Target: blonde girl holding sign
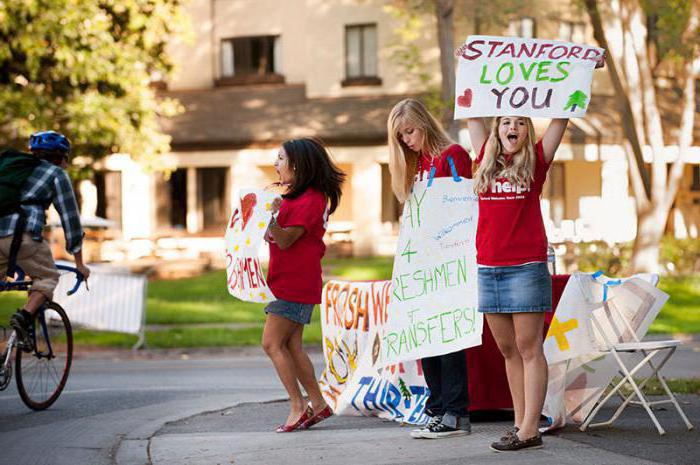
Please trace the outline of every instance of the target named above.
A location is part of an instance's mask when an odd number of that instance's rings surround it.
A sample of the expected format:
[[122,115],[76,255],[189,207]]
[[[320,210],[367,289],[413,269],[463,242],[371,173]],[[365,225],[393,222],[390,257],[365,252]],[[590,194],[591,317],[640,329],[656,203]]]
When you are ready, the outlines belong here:
[[484,121],[479,118],[468,118],[468,127],[472,145],[479,153],[476,162],[478,166],[475,176],[475,190],[479,197],[479,217],[476,242],[478,271],[479,311],[484,314],[498,346],[505,359],[507,376],[514,407],[515,421],[514,428],[490,447],[497,451],[510,451],[543,446],[538,427],[547,387],[547,365],[543,351],[543,329],[545,312],[551,311],[551,279],[547,266],[547,240],[540,207],[540,196],[547,173],[567,126],[568,119],[555,119],[551,121],[541,140],[536,140],[533,124],[529,117],[501,116],[493,119],[490,131],[486,129]]
[[[390,153],[389,165],[392,181],[392,188],[399,201],[403,202],[407,199],[416,180],[426,178],[432,173],[435,178],[456,175],[471,179],[471,160],[465,150],[451,140],[437,120],[430,114],[422,103],[414,99],[405,99],[396,104],[391,111],[387,122],[388,142]],[[471,430],[468,407],[469,403],[466,356],[464,349],[452,353],[422,359],[422,367],[430,395],[426,403],[426,412],[431,418],[426,427],[411,431],[411,436],[415,438],[434,439],[469,434]]]

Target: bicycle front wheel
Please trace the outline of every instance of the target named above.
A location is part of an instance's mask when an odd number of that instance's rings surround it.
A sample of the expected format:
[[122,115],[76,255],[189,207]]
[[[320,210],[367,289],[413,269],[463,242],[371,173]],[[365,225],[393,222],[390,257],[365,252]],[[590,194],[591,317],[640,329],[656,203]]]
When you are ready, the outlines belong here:
[[34,410],[42,410],[47,408],[55,402],[61,393],[67,381],[72,361],[73,341],[71,324],[64,309],[54,302],[48,302],[42,313],[34,320],[35,347],[32,352],[24,352],[20,349],[16,349],[16,359],[15,372],[18,391],[23,402],[30,408]]

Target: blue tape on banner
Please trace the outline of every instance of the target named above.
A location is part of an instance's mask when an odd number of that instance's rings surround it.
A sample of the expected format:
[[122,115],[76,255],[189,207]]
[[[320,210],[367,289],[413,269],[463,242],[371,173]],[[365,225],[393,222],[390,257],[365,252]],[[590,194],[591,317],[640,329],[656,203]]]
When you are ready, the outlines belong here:
[[461,182],[462,178],[458,175],[452,156],[451,158],[449,155],[447,159],[449,164],[453,178],[454,182]]
[[431,187],[436,172],[436,168],[434,166],[430,169],[427,187]]

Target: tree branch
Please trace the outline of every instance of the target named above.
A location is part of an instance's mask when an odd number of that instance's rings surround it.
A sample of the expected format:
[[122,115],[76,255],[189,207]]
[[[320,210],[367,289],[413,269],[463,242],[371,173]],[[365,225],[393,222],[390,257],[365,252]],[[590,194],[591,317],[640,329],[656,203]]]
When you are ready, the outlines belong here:
[[[611,54],[606,54],[606,63],[609,75],[613,84],[624,133],[628,140],[633,154],[633,158],[640,177],[643,188],[644,195],[647,199],[651,199],[651,184],[649,175],[644,164],[640,142],[634,122],[635,115],[632,113],[632,109],[619,73],[617,64]],[[594,37],[600,46],[608,50],[609,46],[596,0],[584,0],[585,7],[593,27]],[[633,171],[632,164],[629,171]]]
[[[700,71],[700,60],[697,56],[697,47],[692,47],[690,55],[686,59],[684,72],[686,81],[683,94],[684,98],[681,122],[678,139],[679,150],[677,158],[673,163],[669,173],[668,186],[665,194],[664,205],[670,209],[679,189],[685,166],[685,155],[692,144],[695,120],[696,80]],[[690,42],[692,36],[697,33],[700,22],[698,18],[698,2],[693,2],[689,21],[684,36],[685,42]]]
[[440,63],[442,79],[441,92],[441,98],[445,107],[443,112],[442,119],[445,128],[452,138],[456,140],[458,136],[459,124],[454,119],[455,83],[454,33],[454,23],[453,19],[454,7],[454,0],[439,0],[435,2],[435,12],[437,20],[437,28],[440,53]]

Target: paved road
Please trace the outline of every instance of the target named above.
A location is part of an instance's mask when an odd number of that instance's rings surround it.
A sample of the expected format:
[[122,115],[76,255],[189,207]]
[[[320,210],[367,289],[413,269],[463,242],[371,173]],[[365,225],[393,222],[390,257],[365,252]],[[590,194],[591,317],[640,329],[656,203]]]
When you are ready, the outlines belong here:
[[76,360],[66,389],[56,404],[46,412],[32,412],[22,404],[13,385],[0,395],[0,463],[19,465],[31,464],[70,465],[83,464],[90,465],[113,464],[120,441],[148,438],[166,422],[207,411],[225,408],[241,402],[264,401],[282,397],[283,392],[268,360],[262,355],[244,356],[221,355],[204,359],[134,360],[90,359]]
[[[410,441],[405,428],[375,419],[333,418],[323,427],[329,429],[281,438],[270,431],[270,422],[284,417],[285,404],[263,402],[284,398],[284,393],[269,362],[258,348],[245,351],[199,352],[189,357],[175,356],[171,353],[154,353],[157,358],[149,359],[147,354],[134,359],[123,353],[75,360],[67,390],[52,408],[44,412],[31,412],[21,402],[13,386],[0,394],[0,463],[18,465],[174,464],[215,463],[208,459],[238,458],[237,463],[273,463],[255,459],[261,448],[273,443],[268,458],[283,459],[287,465],[305,462],[310,450],[318,460],[329,451],[318,445],[328,441],[334,445],[334,463],[356,463],[353,450],[384,451],[388,458],[382,463],[464,463],[463,457],[507,463],[507,458],[496,459],[487,453],[487,443],[504,428],[502,423],[480,424],[474,434],[456,447]],[[688,452],[700,451],[698,432],[681,435],[676,430],[667,437],[680,438],[679,444],[656,437],[645,422],[641,430],[638,424],[633,423],[623,428],[629,435],[581,435],[572,431],[552,440],[544,453],[530,456],[534,463],[557,463],[557,454],[567,453],[567,463],[577,464],[580,457],[597,457],[601,460],[580,463],[646,463],[638,457],[621,459],[640,442],[650,447],[650,453],[640,456],[660,463],[700,463],[686,460]],[[692,343],[676,356],[666,374],[670,377],[698,376],[699,357]],[[688,400],[695,423],[700,424],[699,398],[692,397]],[[664,462],[669,445],[682,458],[675,462]],[[320,370],[320,353],[314,353],[313,358]],[[678,421],[669,416],[668,422],[672,425]]]

